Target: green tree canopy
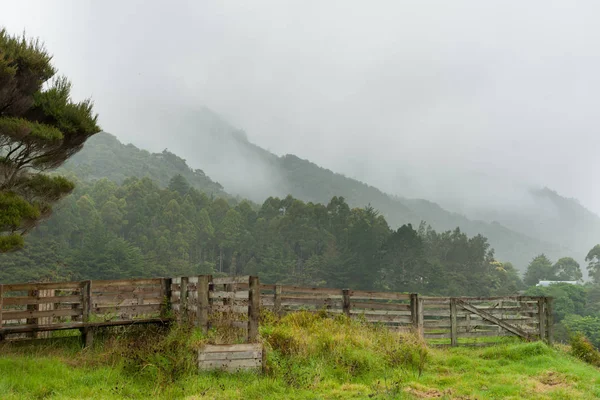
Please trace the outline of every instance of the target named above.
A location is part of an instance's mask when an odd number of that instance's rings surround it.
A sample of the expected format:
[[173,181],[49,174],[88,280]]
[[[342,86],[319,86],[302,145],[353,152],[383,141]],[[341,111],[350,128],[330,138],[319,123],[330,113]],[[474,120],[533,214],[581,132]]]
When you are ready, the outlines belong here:
[[588,264],[587,268],[590,276],[595,283],[600,283],[600,243],[591,249],[588,253],[585,260]]
[[542,254],[537,256],[532,260],[528,266],[527,270],[524,277],[524,283],[529,286],[535,285],[541,280],[556,280],[554,269],[552,263],[545,254]]
[[556,262],[553,267],[554,273],[557,280],[570,281],[578,281],[582,279],[582,274],[581,269],[579,263],[570,257],[563,257]]
[[39,221],[50,214],[52,204],[73,190],[74,184],[62,176],[51,176],[41,173],[57,167],[82,148],[85,141],[100,130],[96,122],[97,118],[92,112],[92,103],[88,100],[78,103],[72,102],[70,97],[71,85],[65,77],[55,78],[56,70],[51,64],[51,57],[38,41],[9,35],[3,28],[0,32],[0,211],[0,252],[15,250],[23,245],[23,236],[36,226]]

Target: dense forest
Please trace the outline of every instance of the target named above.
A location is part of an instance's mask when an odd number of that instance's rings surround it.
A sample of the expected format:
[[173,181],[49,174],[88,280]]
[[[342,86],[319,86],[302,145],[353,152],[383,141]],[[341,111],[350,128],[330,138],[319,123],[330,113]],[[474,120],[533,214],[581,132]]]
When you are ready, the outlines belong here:
[[496,262],[487,239],[480,235],[470,238],[458,229],[439,233],[423,224],[416,229],[409,224],[392,231],[383,216],[371,207],[350,208],[342,197],[335,197],[326,205],[302,202],[290,196],[283,199],[269,198],[260,206],[248,202],[209,196],[191,187],[182,175],[175,175],[164,190],[148,178],[128,178],[120,185],[106,179],[91,183],[79,182],[75,193],[65,200],[52,218],[31,234],[24,250],[1,256],[0,281],[7,282],[34,279],[101,279],[127,277],[189,275],[205,273],[218,274],[258,274],[263,281],[308,285],[413,291],[434,294],[465,294],[482,295],[512,293],[520,288],[521,282],[512,265]]

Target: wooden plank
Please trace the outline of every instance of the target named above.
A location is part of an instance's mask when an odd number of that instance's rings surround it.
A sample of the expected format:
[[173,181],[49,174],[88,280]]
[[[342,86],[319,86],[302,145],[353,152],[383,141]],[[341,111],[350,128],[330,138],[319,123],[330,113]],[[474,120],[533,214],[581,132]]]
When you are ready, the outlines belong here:
[[378,299],[399,300],[410,300],[410,295],[406,294],[391,292],[380,292],[368,291],[354,290],[350,290],[350,296],[354,299],[365,299],[374,300]]
[[90,280],[81,282],[81,291],[82,317],[82,321],[87,323],[90,319],[91,309],[91,304],[92,300],[91,297],[92,289],[91,287],[92,285]]
[[189,293],[188,292],[188,277],[181,277],[180,301],[179,311],[180,311],[179,317],[181,321],[187,321],[188,317],[188,297]]
[[351,318],[363,318],[369,322],[384,322],[391,323],[412,324],[412,320],[410,316],[385,315],[371,315],[355,314],[351,314]]
[[228,360],[251,359],[262,359],[262,350],[254,350],[252,351],[239,351],[217,352],[204,352],[200,351],[198,355],[198,361],[224,360]]
[[444,310],[436,310],[424,309],[424,317],[435,316],[450,317],[450,312],[448,309]]
[[210,306],[209,289],[209,284],[212,276],[207,275],[203,275],[198,277],[198,292],[197,300],[198,302],[196,316],[196,322],[204,334],[208,333],[209,325],[209,310]]
[[41,290],[54,289],[78,289],[80,286],[80,282],[54,282],[50,283],[31,283],[9,284],[4,284],[4,292],[17,291]]
[[221,369],[230,372],[234,372],[239,370],[252,369],[258,369],[262,367],[262,360],[258,359],[245,359],[243,360],[223,360],[201,361],[199,363],[199,369],[204,370]]
[[546,331],[547,344],[551,345],[553,344],[553,327],[554,323],[552,310],[553,306],[553,297],[545,297],[545,309]]
[[415,293],[411,293],[410,296],[410,310],[414,329],[418,329],[418,295]]
[[424,324],[423,322],[424,327],[429,328],[441,328],[441,327],[445,328],[449,328],[451,327],[451,323],[449,319],[445,319],[443,320],[424,320]]
[[[282,310],[281,303],[282,288],[281,285],[275,285],[274,292],[274,296],[273,301],[274,299],[273,306],[273,310],[276,315],[280,315]],[[261,291],[262,289],[262,284],[261,286]]]
[[131,279],[109,280],[94,280],[93,282],[94,286],[98,288],[105,287],[133,286],[139,286],[154,285],[160,287],[162,278],[152,278],[150,279]]
[[98,299],[93,296],[92,303],[94,307],[111,306],[130,305],[153,304],[162,304],[164,299],[162,297],[158,297],[157,294],[153,294],[154,297],[145,297],[145,296],[125,298],[116,297],[112,298],[104,298]]
[[424,304],[423,300],[419,298],[418,307],[418,324],[417,326],[419,335],[422,336],[423,332],[424,323],[424,319],[423,304]]
[[427,339],[438,339],[451,338],[451,333],[438,333],[434,334],[428,333],[424,333],[424,338]]
[[142,305],[115,306],[99,307],[93,307],[92,310],[94,314],[119,313],[137,314],[156,313],[160,313],[161,309],[161,304],[146,304]]
[[450,306],[451,336],[451,346],[456,346],[458,337],[457,332],[457,320],[456,318],[457,316],[456,299],[451,299],[450,302]]
[[211,352],[225,352],[248,351],[253,351],[262,350],[262,343],[245,343],[243,344],[219,345],[210,345],[208,344],[204,346],[199,350],[206,353]]
[[350,315],[351,302],[350,301],[350,290],[348,289],[343,289],[342,291],[343,295],[343,299],[342,303],[343,313],[347,316],[349,317]]
[[56,303],[60,303],[65,304],[70,303],[80,303],[82,298],[78,295],[74,295],[72,296],[64,296],[42,297],[38,296],[34,297],[25,296],[13,297],[8,297],[4,298],[4,305],[31,305],[35,304]]
[[497,300],[508,301],[520,302],[527,301],[537,302],[538,296],[491,296],[489,297],[454,297],[457,299],[465,302],[482,301],[493,301]]
[[512,333],[504,331],[477,331],[475,332],[471,332],[461,333],[461,338],[468,338],[489,337],[497,337],[514,336]]
[[538,335],[540,339],[540,340],[545,341],[546,339],[546,331],[545,326],[546,322],[545,315],[545,310],[544,308],[545,304],[545,299],[541,297],[538,301],[538,316],[539,314],[538,323]]
[[232,326],[232,327],[241,329],[248,330],[249,321],[229,321],[225,324]]
[[390,303],[367,302],[363,302],[351,301],[351,308],[354,309],[377,310],[386,310],[407,311],[412,310],[410,304]]
[[281,294],[281,300],[292,300],[313,299],[333,299],[342,300],[344,295],[334,295],[319,293],[295,293],[291,294]]
[[130,286],[125,286],[103,287],[99,287],[93,286],[93,295],[106,294],[113,294],[136,293],[160,293],[161,289],[160,286],[137,286],[134,285]]
[[212,283],[215,285],[228,284],[236,284],[241,283],[239,284],[248,283],[249,281],[250,276],[231,276],[227,277],[217,277],[212,279]]
[[258,331],[260,308],[260,287],[259,278],[255,276],[251,276],[249,279],[249,289],[248,326],[248,341],[252,343],[256,341],[258,337]]
[[77,309],[72,309],[68,309],[48,310],[44,311],[40,311],[33,309],[29,310],[9,311],[4,311],[2,314],[2,318],[4,321],[24,319],[35,319],[43,317],[51,317],[72,316],[76,316],[81,315],[81,310]]
[[305,287],[283,285],[281,286],[283,294],[288,293],[318,293],[334,295],[342,295],[342,289],[325,288]]
[[354,314],[377,315],[383,315],[406,316],[412,316],[411,312],[409,311],[405,311],[375,310],[371,310],[367,309],[363,310],[359,309],[351,309],[349,314]]
[[74,329],[79,329],[85,327],[104,327],[128,325],[149,324],[166,324],[171,322],[171,319],[153,318],[138,320],[127,320],[107,321],[90,323],[76,322],[64,323],[48,325],[30,325],[4,326],[0,331],[0,333],[18,333],[35,332],[52,331]]
[[172,282],[171,278],[164,278],[161,283],[161,287],[160,292],[164,302],[163,307],[160,312],[160,317],[166,317],[171,309],[171,303],[172,295],[171,288]]
[[498,318],[482,310],[479,310],[475,307],[469,304],[462,300],[458,299],[456,301],[457,305],[471,312],[480,316],[484,319],[495,324],[496,324],[510,332],[527,340],[529,340],[529,336],[526,332],[521,329]]
[[222,291],[212,291],[214,292],[210,292],[210,298],[213,299],[249,299],[249,291],[228,292]]
[[234,305],[213,305],[210,308],[212,312],[229,313],[242,314],[247,315],[248,313],[248,306],[246,306],[240,305],[242,306]]

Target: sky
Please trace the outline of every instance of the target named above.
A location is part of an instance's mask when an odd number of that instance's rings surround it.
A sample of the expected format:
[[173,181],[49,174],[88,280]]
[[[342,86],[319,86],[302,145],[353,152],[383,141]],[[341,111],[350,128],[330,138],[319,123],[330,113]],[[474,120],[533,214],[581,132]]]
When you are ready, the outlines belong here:
[[171,148],[177,132],[166,132],[159,118],[178,118],[178,110],[206,106],[244,130],[251,141],[279,155],[292,153],[394,193],[419,197],[499,203],[521,200],[513,194],[530,185],[551,187],[567,197],[575,197],[596,213],[600,213],[600,185],[594,185],[600,167],[597,101],[600,85],[600,25],[596,24],[600,9],[598,1],[433,1],[427,0],[397,1],[208,1],[65,1],[1,0],[0,23],[11,32],[39,37],[54,56],[54,65],[72,80],[74,99],[93,98],[102,128],[126,142],[154,151]]

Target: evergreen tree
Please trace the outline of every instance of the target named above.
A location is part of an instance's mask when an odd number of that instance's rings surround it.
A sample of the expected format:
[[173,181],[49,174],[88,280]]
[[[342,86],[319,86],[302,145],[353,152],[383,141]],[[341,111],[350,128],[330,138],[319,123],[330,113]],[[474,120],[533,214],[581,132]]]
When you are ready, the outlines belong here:
[[524,283],[529,286],[535,285],[541,280],[557,280],[553,266],[551,261],[543,253],[533,259],[530,263],[527,269],[526,273],[524,277]]
[[73,190],[75,184],[61,176],[52,176],[41,173],[61,165],[71,156],[81,149],[86,140],[99,131],[91,102],[87,100],[79,103],[72,102],[70,96],[71,85],[64,77],[51,80],[57,73],[51,62],[51,57],[38,41],[12,36],[2,29],[0,35],[0,253],[22,248],[24,235],[50,214],[54,203]]

